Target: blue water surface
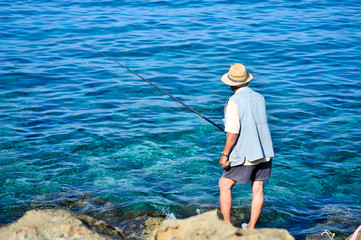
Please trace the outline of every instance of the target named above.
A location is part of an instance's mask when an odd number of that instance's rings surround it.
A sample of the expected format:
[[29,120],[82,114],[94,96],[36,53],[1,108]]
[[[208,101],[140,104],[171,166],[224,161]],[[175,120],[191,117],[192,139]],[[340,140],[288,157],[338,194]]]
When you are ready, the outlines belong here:
[[[82,43],[87,42],[177,97],[218,124],[222,124],[224,102],[232,95],[231,90],[220,82],[220,76],[228,71],[230,64],[238,62],[245,64],[255,77],[249,87],[265,95],[276,156],[274,160],[272,178],[266,182],[266,202],[257,227],[284,228],[298,239],[326,230],[336,233],[336,239],[344,239],[361,224],[361,101],[361,4],[358,0],[242,1],[181,0],[177,1],[93,1],[89,0],[25,1],[12,0],[0,3],[0,218],[0,224],[11,223],[30,209],[45,207],[59,207],[101,218],[123,229],[142,215],[187,217],[219,207],[218,179],[223,172],[218,163],[225,139],[225,134],[153,87]],[[249,218],[251,195],[249,185],[235,185],[232,218],[234,225],[239,226]]]

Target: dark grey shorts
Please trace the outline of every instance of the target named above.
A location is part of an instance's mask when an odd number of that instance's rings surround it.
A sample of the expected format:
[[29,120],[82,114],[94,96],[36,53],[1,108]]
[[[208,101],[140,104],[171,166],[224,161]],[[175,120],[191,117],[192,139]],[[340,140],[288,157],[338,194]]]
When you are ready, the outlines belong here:
[[268,162],[264,162],[257,165],[242,165],[228,168],[224,170],[223,177],[226,178],[245,184],[248,184],[250,180],[253,181],[262,181],[267,179],[270,178],[272,166],[272,160]]

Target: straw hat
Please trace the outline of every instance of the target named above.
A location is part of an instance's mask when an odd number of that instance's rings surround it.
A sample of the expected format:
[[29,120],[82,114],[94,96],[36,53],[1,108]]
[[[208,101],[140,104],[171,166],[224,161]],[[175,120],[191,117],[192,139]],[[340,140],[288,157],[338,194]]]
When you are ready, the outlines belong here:
[[243,85],[243,84],[248,83],[253,79],[253,75],[247,71],[245,66],[237,63],[238,64],[232,64],[229,70],[229,72],[225,74],[221,77],[221,81],[225,84],[230,86],[234,86]]

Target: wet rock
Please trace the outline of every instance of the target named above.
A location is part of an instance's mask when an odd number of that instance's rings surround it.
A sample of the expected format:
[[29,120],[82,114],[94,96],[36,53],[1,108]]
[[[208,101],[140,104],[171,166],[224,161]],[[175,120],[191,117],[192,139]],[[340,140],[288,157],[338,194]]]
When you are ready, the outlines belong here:
[[306,236],[306,240],[327,240],[334,239],[335,235],[335,234],[327,230],[324,230],[326,231],[311,234],[307,234]]
[[216,209],[213,211],[208,212],[182,220],[168,220],[164,221],[161,227],[153,233],[149,240],[187,240],[191,239],[196,240],[207,240],[205,239],[214,240],[267,240],[294,240],[293,236],[289,234],[287,230],[277,229],[267,229],[245,230],[237,228],[219,219]]
[[64,210],[48,209],[46,210],[34,210],[26,212],[24,216],[15,222],[0,228],[0,233],[1,239],[12,240],[43,240],[47,239],[68,240],[78,240],[82,239],[93,240],[106,240],[117,239],[121,240],[126,239],[124,233],[120,229],[107,224],[103,221],[97,220],[85,215],[73,214]]
[[126,228],[123,228],[126,234],[126,237],[130,240],[143,240],[148,238],[153,232],[154,231],[159,228],[164,220],[164,218],[145,215],[142,215],[135,218],[133,218],[129,219],[129,222],[125,224]]

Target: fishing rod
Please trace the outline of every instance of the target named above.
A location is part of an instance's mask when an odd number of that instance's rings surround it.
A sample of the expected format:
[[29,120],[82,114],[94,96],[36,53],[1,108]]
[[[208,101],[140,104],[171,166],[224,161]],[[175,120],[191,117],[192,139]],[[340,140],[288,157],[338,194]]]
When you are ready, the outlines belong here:
[[106,54],[100,51],[94,47],[88,44],[81,40],[80,41],[82,42],[87,46],[101,54],[106,57],[112,61],[116,63],[127,70],[140,78],[159,90],[187,108],[198,115],[199,116],[213,125],[223,132],[225,131],[218,125],[212,121],[183,102],[177,98],[167,92],[150,81],[146,79],[132,70],[115,60]]

